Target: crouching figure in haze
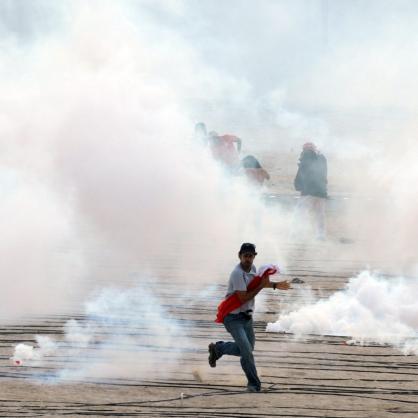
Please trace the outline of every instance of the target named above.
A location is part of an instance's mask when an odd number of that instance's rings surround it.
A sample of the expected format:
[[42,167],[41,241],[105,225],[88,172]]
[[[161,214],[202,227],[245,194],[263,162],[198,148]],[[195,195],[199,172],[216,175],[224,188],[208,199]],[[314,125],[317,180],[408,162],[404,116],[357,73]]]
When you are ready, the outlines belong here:
[[249,155],[242,159],[242,165],[245,174],[250,183],[259,187],[263,186],[264,181],[270,179],[270,176],[267,171],[263,168],[258,160],[252,155]]
[[220,135],[214,131],[210,131],[208,135],[208,144],[211,152],[214,159],[220,163],[227,169],[231,172],[235,172],[239,167],[239,154],[241,150],[242,144],[242,140],[236,136],[228,134]]
[[259,392],[261,388],[261,383],[257,373],[253,352],[255,344],[255,337],[252,317],[255,305],[254,298],[263,288],[269,288],[286,290],[290,288],[289,282],[285,281],[274,283],[270,281],[269,276],[277,272],[278,268],[272,265],[264,266],[256,275],[256,269],[253,263],[255,256],[257,255],[255,245],[250,243],[243,243],[238,254],[240,262],[234,269],[230,275],[226,297],[218,307],[216,322],[223,324],[234,340],[228,342],[220,341],[209,344],[209,363],[210,367],[216,367],[216,362],[224,355],[239,356],[242,368],[248,380],[247,392]]
[[[301,196],[296,209],[296,217],[306,218],[310,215],[314,217],[315,222],[316,234],[316,239],[324,240],[326,236],[325,215],[325,211],[327,195],[327,161],[324,155],[319,152],[313,143],[309,142],[304,144],[299,161],[298,170],[294,182],[294,186],[296,190],[301,192]],[[295,220],[299,223],[300,219]]]

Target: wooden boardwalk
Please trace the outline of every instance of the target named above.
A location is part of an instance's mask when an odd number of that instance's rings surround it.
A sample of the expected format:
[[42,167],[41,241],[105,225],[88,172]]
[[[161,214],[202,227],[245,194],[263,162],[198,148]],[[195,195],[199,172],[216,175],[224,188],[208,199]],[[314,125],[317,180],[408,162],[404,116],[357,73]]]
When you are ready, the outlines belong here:
[[[55,380],[56,372],[65,368],[78,369],[86,362],[109,361],[93,344],[85,351],[71,352],[74,348],[59,351],[41,361],[19,367],[13,366],[9,360],[15,344],[22,342],[35,345],[34,335],[47,335],[61,341],[63,337],[63,326],[68,319],[76,319],[82,324],[89,320],[82,314],[34,319],[0,328],[0,416],[12,417],[59,416],[130,416],[155,417],[300,417],[377,418],[418,417],[418,360],[416,356],[406,356],[390,346],[352,346],[345,344],[347,337],[312,335],[298,341],[291,334],[265,333],[267,322],[276,320],[278,311],[299,297],[295,290],[279,295],[270,291],[265,291],[255,323],[257,339],[255,357],[263,385],[263,393],[249,394],[244,391],[245,380],[237,358],[222,358],[214,370],[207,365],[207,346],[210,341],[229,338],[222,327],[214,323],[214,307],[225,290],[225,285],[218,285],[208,290],[203,297],[200,286],[188,287],[189,293],[183,298],[178,298],[178,284],[166,280],[161,287],[161,297],[167,310],[176,321],[178,334],[170,340],[170,346],[163,348],[152,342],[137,348],[131,360],[133,372],[102,376],[85,374],[82,379]],[[324,298],[343,287],[354,264],[348,259],[345,273],[322,270],[304,258],[306,253],[297,248],[293,255],[294,264],[288,270],[289,277],[300,277]],[[138,341],[150,330],[132,324],[117,333],[123,333]],[[159,367],[139,375],[135,376],[135,364],[152,357]],[[97,336],[99,340],[112,331],[111,327]],[[126,349],[132,356],[132,348],[116,347],[117,351]],[[326,257],[327,251],[323,251],[321,256]]]

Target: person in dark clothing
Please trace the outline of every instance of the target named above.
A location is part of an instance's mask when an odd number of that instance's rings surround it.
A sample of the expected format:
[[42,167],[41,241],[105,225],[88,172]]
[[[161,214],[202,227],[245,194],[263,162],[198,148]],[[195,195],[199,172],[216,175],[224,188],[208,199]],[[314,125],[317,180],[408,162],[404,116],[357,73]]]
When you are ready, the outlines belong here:
[[300,156],[299,164],[297,174],[294,181],[294,185],[296,190],[301,192],[301,196],[312,196],[322,198],[327,198],[327,161],[324,155],[318,152],[316,146],[312,143],[307,143],[303,145],[303,150]]
[[314,143],[308,142],[303,145],[303,149],[300,156],[298,170],[294,182],[294,188],[302,194],[298,204],[297,212],[309,212],[313,214],[316,220],[317,238],[321,240],[325,239],[326,232],[325,229],[325,205],[327,197],[327,161],[324,155],[320,153]]
[[258,160],[252,155],[248,155],[242,159],[242,164],[244,168],[258,169],[262,167]]
[[241,162],[242,166],[244,170],[245,174],[250,182],[258,186],[262,186],[265,180],[269,180],[270,176],[267,171],[263,168],[257,159],[251,155],[247,155]]

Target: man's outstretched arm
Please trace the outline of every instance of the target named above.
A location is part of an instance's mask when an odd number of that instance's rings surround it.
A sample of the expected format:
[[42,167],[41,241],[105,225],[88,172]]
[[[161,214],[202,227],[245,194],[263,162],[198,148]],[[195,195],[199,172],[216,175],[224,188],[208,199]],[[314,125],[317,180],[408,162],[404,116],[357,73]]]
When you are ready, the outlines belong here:
[[269,282],[265,287],[276,289],[285,290],[287,290],[291,288],[290,286],[290,282],[286,281],[282,281],[278,282]]
[[269,277],[267,276],[263,278],[262,279],[258,287],[251,291],[236,291],[236,293],[240,301],[240,302],[244,303],[254,298],[264,287],[268,287],[269,281]]

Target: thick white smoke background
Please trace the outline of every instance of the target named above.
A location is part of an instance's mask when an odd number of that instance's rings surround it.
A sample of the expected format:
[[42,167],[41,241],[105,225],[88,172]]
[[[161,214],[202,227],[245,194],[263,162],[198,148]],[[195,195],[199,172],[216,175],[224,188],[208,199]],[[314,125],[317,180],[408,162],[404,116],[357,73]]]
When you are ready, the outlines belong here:
[[[102,275],[106,275],[106,265],[119,265],[118,278],[132,271],[154,270],[165,265],[178,273],[184,265],[196,263],[196,269],[213,268],[204,276],[212,283],[222,262],[214,263],[204,254],[209,250],[212,257],[235,253],[242,240],[256,240],[261,229],[246,220],[253,219],[264,209],[242,181],[229,178],[207,153],[193,142],[193,121],[187,101],[196,92],[210,92],[211,97],[233,96],[242,83],[203,65],[188,42],[168,28],[164,28],[148,14],[146,5],[132,8],[131,2],[36,2],[22,13],[28,3],[18,2],[3,5],[9,17],[16,15],[31,22],[34,30],[22,33],[4,30],[3,66],[1,144],[4,167],[18,179],[16,186],[2,198],[4,239],[1,314],[8,319],[23,313],[41,313],[64,306],[67,296],[73,302]],[[44,27],[40,18],[47,10],[50,24]],[[207,244],[216,241],[217,245],[209,249]],[[186,270],[180,280],[189,279]],[[281,225],[277,216],[272,222]]]
[[391,278],[383,277],[376,273],[365,271],[351,279],[343,290],[337,292],[327,298],[309,302],[295,310],[280,315],[277,322],[268,324],[267,331],[272,332],[289,332],[300,338],[309,334],[332,335],[351,337],[348,343],[357,344],[377,343],[384,344],[389,344],[398,348],[405,354],[418,354],[418,304],[416,297],[418,290],[418,280],[414,278]]
[[[356,246],[344,248],[346,255],[355,257],[367,252],[378,268],[385,267],[398,274],[415,274],[416,266],[413,253],[416,222],[412,220],[417,210],[417,197],[414,186],[418,173],[413,160],[418,150],[415,138],[417,131],[416,119],[418,90],[416,75],[418,64],[415,52],[418,42],[415,28],[418,15],[417,3],[408,0],[397,3],[388,0],[363,2],[300,1],[296,2],[264,1],[262,7],[254,8],[252,2],[236,0],[222,6],[222,12],[210,1],[178,3],[176,17],[153,10],[167,25],[194,41],[203,60],[228,74],[238,74],[243,83],[230,93],[203,102],[199,110],[206,109],[208,126],[227,126],[246,140],[243,145],[252,153],[262,152],[272,166],[291,182],[295,173],[301,145],[308,140],[314,141],[328,158],[330,196],[337,199],[342,195],[349,198],[339,205],[339,219],[345,234],[356,242]],[[232,9],[239,10],[238,15],[228,12]],[[227,124],[223,118],[227,114]]]
[[[6,195],[12,217],[20,206],[13,196],[21,186],[25,222],[17,228],[32,239],[21,235],[12,252],[25,260],[2,265],[10,277],[10,286],[3,285],[2,308],[7,321],[25,315],[61,312],[67,303],[79,312],[81,303],[91,291],[116,282],[127,287],[106,287],[88,302],[85,322],[67,322],[63,341],[37,337],[37,347],[18,344],[12,360],[42,367],[55,359],[69,361],[73,366],[58,372],[58,379],[77,380],[92,377],[155,377],[166,373],[186,351],[197,348],[186,338],[182,338],[178,324],[157,295],[162,286],[149,286],[148,276],[157,284],[169,277],[173,285],[199,280],[199,287],[213,284],[224,270],[222,257],[235,257],[241,241],[256,241],[259,246],[269,243],[272,256],[277,257],[275,232],[280,231],[286,221],[278,217],[263,216],[267,210],[243,180],[229,177],[193,139],[194,120],[189,113],[188,99],[196,91],[210,91],[211,97],[232,95],[242,84],[202,65],[186,42],[171,31],[163,31],[141,12],[134,22],[125,3],[105,2],[70,2],[56,8],[65,8],[66,18],[60,32],[43,33],[23,46],[10,41],[10,62],[16,74],[3,67],[9,81],[4,96],[5,125],[1,136],[5,159],[22,184]],[[175,304],[185,306],[180,285]],[[33,235],[44,240],[34,253]],[[59,268],[49,273],[55,257],[59,260]],[[31,211],[33,195],[41,202]],[[20,288],[25,288],[27,298],[19,297]],[[138,272],[140,285],[130,276]]]
[[[214,281],[231,268],[230,261],[241,241],[254,241],[277,261],[283,263],[279,242],[286,237],[287,217],[263,207],[242,182],[230,179],[192,139],[194,122],[204,120],[210,129],[235,133],[243,138],[246,153],[269,149],[271,159],[280,165],[281,150],[293,152],[296,164],[300,144],[313,139],[330,159],[330,194],[347,190],[360,196],[346,214],[352,237],[366,244],[357,250],[381,262],[394,255],[409,266],[414,265],[415,219],[416,149],[414,116],[416,111],[416,5],[407,1],[400,8],[379,2],[328,2],[328,30],[323,23],[323,2],[265,2],[254,10],[253,2],[230,2],[220,15],[218,3],[207,2],[18,1],[2,2],[1,54],[0,147],[2,159],[2,228],[5,232],[1,256],[0,316],[8,320],[21,315],[61,310],[68,304],[83,301],[86,290],[98,285],[103,275],[120,282],[132,271],[170,274],[172,279]],[[371,19],[378,9],[382,19]],[[394,26],[394,16],[405,24]],[[355,250],[345,247],[345,257]],[[80,324],[80,335],[88,334]],[[238,9],[240,25],[234,20]]]
[[[7,321],[25,315],[38,315],[59,309],[63,311],[67,309],[66,300],[78,297],[77,288],[72,285],[80,279],[84,271],[83,263],[79,253],[71,248],[79,243],[73,228],[73,217],[65,202],[56,198],[44,183],[20,170],[13,168],[13,185],[9,188],[3,188],[0,207],[2,230],[2,239],[0,244],[2,276],[1,281],[2,288],[0,310],[0,321]],[[67,297],[63,298],[64,293]]]
[[60,368],[49,374],[48,381],[52,383],[73,380],[124,378],[144,379],[149,378],[162,378],[177,368],[178,363],[186,352],[194,349],[188,338],[183,336],[181,324],[155,295],[153,285],[149,283],[127,289],[117,288],[106,288],[90,299],[85,306],[85,318],[81,321],[71,320],[66,323],[64,329],[64,338],[56,341],[48,337],[36,336],[36,347],[25,344],[16,345],[12,360],[18,365],[43,367],[50,366],[52,362],[65,360],[68,365],[64,369]]

